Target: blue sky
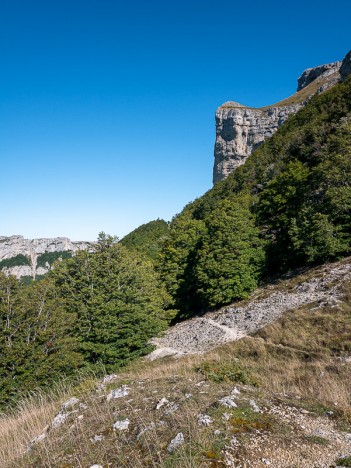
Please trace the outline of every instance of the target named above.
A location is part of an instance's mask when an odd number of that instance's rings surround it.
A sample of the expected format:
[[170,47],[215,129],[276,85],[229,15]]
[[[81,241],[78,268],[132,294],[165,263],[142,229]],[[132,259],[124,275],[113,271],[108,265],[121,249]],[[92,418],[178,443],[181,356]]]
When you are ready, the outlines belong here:
[[305,68],[341,59],[351,47],[350,26],[351,3],[345,0],[304,2],[261,1],[239,2],[223,0],[154,1],[82,0],[11,0],[0,4],[0,120],[1,204],[0,235],[21,234],[28,238],[66,236],[76,240],[94,240],[101,230],[121,237],[139,225],[158,217],[169,220],[188,202],[201,195],[212,186],[213,149],[215,136],[214,116],[216,107],[229,99],[253,106],[261,106],[275,102],[295,92],[297,78]]

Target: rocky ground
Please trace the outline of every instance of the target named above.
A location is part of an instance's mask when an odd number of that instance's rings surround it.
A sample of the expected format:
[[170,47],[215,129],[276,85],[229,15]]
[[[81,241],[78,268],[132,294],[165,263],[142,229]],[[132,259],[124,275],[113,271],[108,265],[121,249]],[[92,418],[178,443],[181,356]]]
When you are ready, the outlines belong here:
[[[145,380],[130,381],[127,385],[120,384],[118,376],[107,376],[98,386],[95,396],[80,400],[74,397],[63,403],[60,410],[41,434],[34,438],[25,449],[25,458],[19,466],[88,467],[92,468],[144,466],[201,467],[260,467],[271,466],[277,468],[299,467],[324,468],[336,466],[336,462],[350,455],[351,433],[340,430],[333,418],[333,410],[321,412],[305,409],[302,402],[290,400],[287,394],[275,394],[268,397],[252,387],[247,385],[219,386],[210,381],[190,378],[186,380],[176,376],[164,380],[162,388]],[[153,459],[151,452],[167,453],[168,464]],[[51,454],[50,463],[43,462],[43,449]],[[194,452],[191,460],[186,449],[190,444]],[[57,437],[61,439],[61,451],[56,449]],[[138,450],[140,457],[132,453]],[[35,457],[41,453],[40,461]]]
[[105,468],[109,467],[214,468],[224,467],[325,468],[351,465],[351,258],[270,284],[258,292],[250,300],[177,325],[161,339],[179,358],[168,356],[160,359],[136,361],[118,373],[103,378],[87,377],[73,387],[62,385],[57,394],[23,403],[17,412],[0,417],[0,468]]
[[149,356],[151,360],[168,355],[178,356],[187,354],[202,353],[208,351],[221,344],[239,339],[256,332],[268,324],[273,322],[289,311],[311,303],[322,304],[320,303],[335,304],[338,300],[340,286],[351,277],[351,262],[338,264],[325,266],[315,271],[313,277],[304,281],[303,276],[299,278],[298,283],[286,288],[282,287],[287,281],[267,287],[255,294],[255,297],[246,304],[238,307],[232,306],[224,308],[216,312],[211,312],[201,317],[188,320],[178,324],[169,330],[164,337],[152,340],[157,349]]

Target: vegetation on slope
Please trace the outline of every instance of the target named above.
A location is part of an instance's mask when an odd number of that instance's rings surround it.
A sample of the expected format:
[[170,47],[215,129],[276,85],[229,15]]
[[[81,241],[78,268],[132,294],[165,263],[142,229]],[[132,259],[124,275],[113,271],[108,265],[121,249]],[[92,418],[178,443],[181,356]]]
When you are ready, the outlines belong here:
[[142,225],[121,239],[120,243],[129,249],[141,253],[154,262],[158,259],[161,246],[164,239],[169,234],[169,226],[167,222],[160,219],[158,219]]
[[101,235],[94,252],[82,251],[58,264],[40,283],[25,285],[0,275],[0,344],[2,351],[0,358],[0,405],[17,398],[21,392],[32,390],[38,386],[48,386],[62,375],[72,375],[77,369],[104,365],[110,371],[150,351],[149,339],[164,329],[177,311],[179,319],[247,297],[266,276],[301,266],[319,263],[347,255],[350,251],[351,235],[351,192],[349,184],[351,173],[351,79],[313,98],[305,108],[290,118],[280,130],[248,159],[246,163],[202,197],[185,207],[181,214],[175,217],[170,226],[161,219],[143,226],[117,244],[110,236]]
[[[230,459],[233,465],[262,466],[262,459],[270,460],[271,466],[313,466],[319,464],[330,466],[343,454],[350,457],[349,442],[341,443],[351,430],[351,368],[347,358],[351,351],[351,309],[350,284],[345,282],[337,304],[312,304],[290,312],[276,322],[264,328],[255,336],[230,343],[200,356],[190,356],[177,360],[166,358],[155,362],[136,361],[118,372],[117,378],[100,391],[101,383],[91,378],[73,388],[68,388],[65,394],[38,404],[35,400],[21,412],[2,418],[0,426],[0,457],[11,466],[90,466],[94,464],[131,467],[194,467],[222,466]],[[19,456],[18,447],[25,449],[31,439],[42,433],[43,428],[53,419],[61,403],[74,395],[89,407],[72,414],[63,426],[49,432],[45,440],[37,443],[29,453]],[[261,293],[272,294],[288,288],[293,288],[319,272],[307,271],[303,277],[283,280]],[[123,385],[129,386],[129,395],[107,401],[106,396],[112,390]],[[184,444],[172,453],[167,450],[168,444],[180,431],[184,436]],[[229,408],[221,405],[218,401],[231,394],[235,385],[241,394],[234,393],[236,407]],[[127,419],[131,422],[127,431],[112,430],[113,423]],[[200,415],[207,415],[211,421],[206,425],[198,422]],[[169,400],[159,410],[155,407],[162,398]]]
[[207,308],[213,308],[247,296],[264,277],[304,265],[319,263],[346,255],[350,252],[351,234],[351,192],[349,184],[351,173],[351,79],[312,99],[306,107],[292,117],[240,167],[225,180],[218,183],[206,194],[188,205],[171,223],[169,236],[163,247],[159,270],[181,316],[191,315]]
[[60,252],[47,252],[38,256],[37,261],[37,267],[46,267],[47,262],[50,266],[52,266],[55,261],[59,259],[63,260],[72,257],[72,252],[70,251],[62,251]]
[[22,254],[19,254],[15,256],[8,259],[1,260],[0,263],[0,271],[4,268],[8,268],[16,266],[27,266],[32,265],[30,261],[26,256]]
[[165,309],[168,297],[151,264],[118,244],[114,244],[114,238],[101,234],[95,252],[81,251],[72,258],[56,264],[54,270],[40,281],[25,285],[14,278],[0,274],[0,346],[2,351],[0,357],[0,405],[18,399],[22,392],[34,391],[38,386],[48,387],[62,375],[72,375],[78,368],[104,365],[108,369],[123,365],[130,360],[151,351],[148,340],[166,327],[168,319]]

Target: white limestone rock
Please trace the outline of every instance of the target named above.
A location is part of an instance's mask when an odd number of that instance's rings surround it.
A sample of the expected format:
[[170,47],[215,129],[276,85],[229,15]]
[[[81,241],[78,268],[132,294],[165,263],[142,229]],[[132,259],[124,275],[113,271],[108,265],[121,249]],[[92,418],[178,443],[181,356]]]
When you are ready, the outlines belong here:
[[63,252],[70,252],[73,254],[80,250],[88,249],[91,243],[87,242],[74,242],[69,239],[64,237],[52,238],[26,239],[22,236],[18,235],[8,237],[4,236],[0,236],[0,261],[11,259],[19,255],[26,257],[28,261],[28,265],[17,265],[9,267],[3,267],[2,270],[5,274],[14,275],[18,278],[25,276],[30,276],[34,278],[38,275],[42,275],[48,272],[51,267],[46,261],[45,266],[37,266],[38,257],[44,253]]
[[198,423],[199,425],[210,426],[213,422],[212,418],[208,415],[204,414],[199,414],[198,417]]
[[181,433],[181,432],[177,434],[175,438],[171,440],[170,444],[168,445],[167,449],[169,453],[172,453],[178,448],[182,445],[183,445],[185,441],[183,433]]
[[113,430],[117,430],[122,431],[128,430],[130,422],[131,421],[127,418],[123,420],[120,420],[116,421],[113,425]]
[[303,89],[318,78],[322,76],[329,76],[339,71],[342,61],[338,61],[333,63],[325,64],[313,68],[309,68],[304,71],[298,79],[298,85],[297,92]]
[[[297,92],[292,99],[283,100],[278,104],[261,108],[252,108],[233,101],[229,101],[220,106],[216,112],[216,139],[214,153],[215,158],[213,172],[213,184],[219,182],[244,163],[251,154],[268,138],[272,136],[291,114],[294,114],[304,107],[310,98],[316,93],[322,92],[339,82],[340,78],[345,79],[346,75],[351,74],[351,57],[350,52],[343,61],[330,63],[305,70],[298,79],[298,87]],[[316,82],[319,86],[315,86],[307,88],[312,82]]]
[[263,109],[250,108],[237,103],[227,102],[218,108],[216,114],[216,129],[215,160],[213,172],[213,183],[216,183],[225,178],[232,172],[244,163],[252,152],[258,148],[265,140],[273,135],[282,124],[286,121],[290,114],[295,113],[304,105],[300,104],[288,106],[275,107],[273,106]]
[[65,411],[70,408],[72,408],[78,404],[80,400],[78,398],[74,397],[71,398],[62,404],[61,409],[61,411]]
[[157,404],[156,406],[156,410],[158,410],[165,405],[169,403],[169,400],[167,398],[162,398]]
[[226,396],[228,397],[224,397],[218,401],[223,406],[227,407],[228,408],[233,408],[237,407],[237,404],[234,402],[233,397]]
[[122,398],[123,397],[128,395],[129,393],[130,388],[126,385],[122,385],[122,387],[112,390],[107,396],[107,401],[109,401],[112,399]]
[[63,424],[64,424],[68,417],[70,416],[71,412],[59,412],[54,418],[51,424],[51,427],[55,429],[59,427]]

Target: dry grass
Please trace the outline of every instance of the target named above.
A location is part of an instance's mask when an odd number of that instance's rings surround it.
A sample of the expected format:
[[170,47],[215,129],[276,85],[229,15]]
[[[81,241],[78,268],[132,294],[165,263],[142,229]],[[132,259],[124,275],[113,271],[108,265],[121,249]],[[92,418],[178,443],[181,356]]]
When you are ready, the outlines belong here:
[[14,466],[12,464],[20,452],[24,451],[29,441],[38,435],[42,433],[44,428],[50,420],[52,420],[57,411],[58,400],[58,396],[56,393],[54,399],[47,396],[37,395],[22,402],[19,408],[11,415],[4,416],[0,417],[0,456],[1,466]]
[[[255,449],[245,450],[246,444],[253,436],[266,437],[264,445],[277,448],[270,452],[283,451],[292,464],[287,466],[313,466],[298,461],[291,450],[291,428],[309,457],[317,450],[331,450],[330,446],[316,443],[316,438],[300,434],[296,428],[285,427],[284,422],[261,414],[257,416],[249,407],[248,401],[253,398],[262,406],[269,407],[274,404],[290,405],[296,408],[305,408],[318,418],[327,411],[333,411],[334,422],[344,429],[351,431],[351,366],[341,358],[351,354],[351,304],[350,283],[344,286],[344,300],[335,307],[303,308],[287,314],[275,323],[264,328],[255,336],[222,346],[204,355],[186,357],[178,360],[168,358],[152,362],[137,361],[120,373],[117,382],[110,385],[102,395],[90,389],[95,385],[94,379],[73,389],[63,387],[50,396],[40,396],[26,401],[17,412],[3,417],[0,422],[0,467],[88,467],[96,462],[104,466],[139,467],[223,467],[224,448],[235,435],[241,440],[241,448],[233,452],[236,461],[251,460],[249,466],[254,466]],[[57,412],[62,401],[72,395],[77,396],[88,405],[88,409],[81,412],[83,418],[72,417],[71,421],[55,431],[51,431],[43,443],[37,444],[27,456],[20,455],[30,440],[39,434]],[[229,377],[231,365],[235,368],[239,365],[252,380],[258,382],[259,388],[239,383],[241,391],[237,408],[229,410],[218,405],[218,400],[229,394],[234,384]],[[123,384],[130,385],[130,396],[106,402],[106,392]],[[183,432],[186,443],[173,454],[168,453],[167,446],[178,432]],[[166,408],[155,410],[156,403],[163,397],[180,407],[167,415]],[[112,426],[116,420],[126,418],[130,419],[130,430],[125,432],[112,431]],[[205,365],[221,375],[219,379],[208,379],[195,369]],[[211,427],[199,426],[196,419],[200,413],[210,415],[213,420]],[[104,441],[94,443],[90,441],[96,435],[103,435]],[[228,420],[223,419],[224,411],[230,415]],[[144,428],[149,429],[137,437]],[[221,432],[215,436],[214,428]]]
[[[315,94],[316,94],[319,88],[330,80],[330,75],[329,77],[316,79],[304,88],[292,95],[274,104],[273,104],[259,108],[249,107],[251,106],[244,106],[247,108],[260,111],[265,111],[272,107],[281,107],[301,104],[305,102],[309,98]],[[220,108],[226,109],[230,109],[238,107],[241,108],[238,106],[227,104],[223,104]]]

